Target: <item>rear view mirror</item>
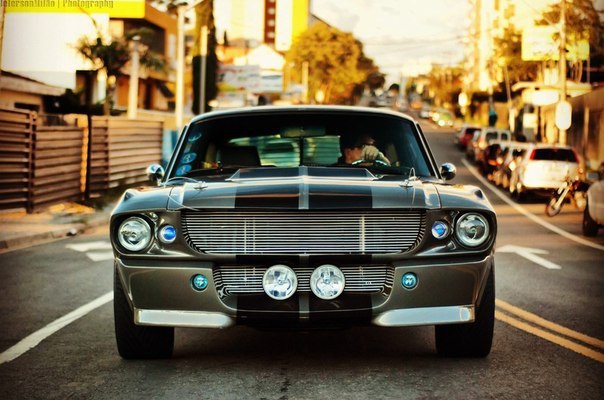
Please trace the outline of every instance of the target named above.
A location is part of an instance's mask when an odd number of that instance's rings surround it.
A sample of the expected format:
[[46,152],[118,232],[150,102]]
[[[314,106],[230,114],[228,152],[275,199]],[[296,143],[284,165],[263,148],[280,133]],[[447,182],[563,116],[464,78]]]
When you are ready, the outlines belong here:
[[165,173],[163,168],[161,165],[157,164],[151,164],[146,170],[146,174],[149,181],[154,184],[159,185],[160,182],[163,178]]
[[454,178],[456,174],[456,166],[451,163],[445,163],[441,165],[441,168],[440,172],[442,177],[446,180],[450,180]]

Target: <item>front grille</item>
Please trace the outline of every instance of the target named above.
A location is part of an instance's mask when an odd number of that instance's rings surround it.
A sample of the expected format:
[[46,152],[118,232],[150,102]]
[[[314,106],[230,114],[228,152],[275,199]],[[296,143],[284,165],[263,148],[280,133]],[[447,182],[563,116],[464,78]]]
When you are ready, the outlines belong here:
[[420,241],[424,231],[425,213],[416,209],[397,212],[302,212],[183,212],[182,223],[185,236],[190,244],[198,251],[211,254],[224,255],[297,254],[384,254],[406,252]]
[[[262,279],[267,267],[235,266],[219,266],[214,271],[214,279],[219,295],[223,298],[230,295],[241,294],[255,294],[264,293],[262,285]],[[372,265],[370,266],[357,266],[339,267],[345,275],[345,288],[344,293],[389,293],[394,281],[394,271],[391,266],[383,265]],[[310,277],[314,269],[310,267],[293,267],[298,280],[298,292],[310,292]]]

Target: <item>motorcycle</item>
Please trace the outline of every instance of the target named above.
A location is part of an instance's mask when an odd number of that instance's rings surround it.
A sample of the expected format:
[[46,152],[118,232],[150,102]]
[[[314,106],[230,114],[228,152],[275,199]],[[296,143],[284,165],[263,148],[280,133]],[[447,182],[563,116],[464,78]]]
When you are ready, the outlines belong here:
[[577,178],[571,179],[568,175],[565,180],[552,196],[545,209],[545,213],[549,218],[559,214],[564,203],[568,198],[573,205],[580,210],[584,210],[587,203],[587,189],[589,188],[589,184]]

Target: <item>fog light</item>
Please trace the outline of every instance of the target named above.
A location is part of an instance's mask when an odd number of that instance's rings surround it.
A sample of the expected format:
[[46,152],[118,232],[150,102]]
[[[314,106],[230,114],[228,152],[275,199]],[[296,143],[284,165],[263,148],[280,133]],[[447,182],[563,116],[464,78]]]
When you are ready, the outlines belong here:
[[173,243],[176,238],[176,228],[170,225],[165,225],[167,226],[162,227],[159,233],[159,237],[162,242],[165,243]]
[[417,286],[418,282],[418,278],[417,277],[414,273],[408,272],[403,275],[401,282],[404,288],[409,290],[413,289]]
[[191,281],[192,285],[195,290],[201,291],[207,288],[208,284],[208,280],[207,277],[201,274],[197,274],[192,277]]
[[336,298],[343,292],[345,285],[345,277],[342,271],[334,265],[326,264],[315,269],[311,275],[310,282],[311,289],[314,294],[321,299],[326,300],[330,300]]
[[295,273],[292,269],[285,265],[275,265],[268,268],[263,277],[263,288],[268,296],[276,300],[284,300],[292,296],[295,292],[297,288],[297,278]]
[[442,239],[449,235],[449,226],[445,223],[441,221],[437,221],[433,223],[432,230],[431,229],[433,236],[437,239]]

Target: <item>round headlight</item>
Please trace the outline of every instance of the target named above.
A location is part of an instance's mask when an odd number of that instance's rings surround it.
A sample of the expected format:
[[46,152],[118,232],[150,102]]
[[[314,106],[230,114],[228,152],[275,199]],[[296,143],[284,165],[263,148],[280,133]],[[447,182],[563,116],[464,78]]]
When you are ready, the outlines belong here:
[[117,232],[118,240],[121,245],[128,251],[139,251],[147,247],[151,240],[152,235],[150,226],[145,220],[139,217],[130,217],[121,223]]
[[488,239],[489,233],[489,224],[485,217],[478,214],[468,213],[470,214],[465,214],[457,221],[456,228],[456,238],[464,245],[470,247],[475,247],[481,245]]
[[330,300],[336,298],[343,292],[345,285],[345,277],[340,269],[333,265],[325,264],[315,269],[311,275],[310,282],[311,289],[314,294],[321,299],[326,300]]
[[295,292],[297,288],[297,277],[294,271],[289,267],[285,265],[275,265],[268,268],[263,277],[263,286],[264,290],[268,296],[276,300],[284,300],[292,296]]

